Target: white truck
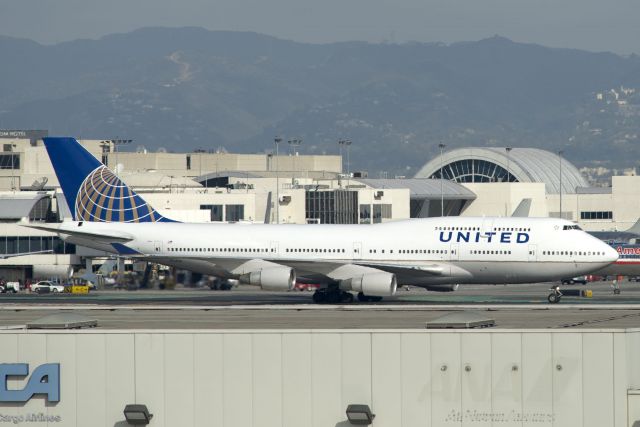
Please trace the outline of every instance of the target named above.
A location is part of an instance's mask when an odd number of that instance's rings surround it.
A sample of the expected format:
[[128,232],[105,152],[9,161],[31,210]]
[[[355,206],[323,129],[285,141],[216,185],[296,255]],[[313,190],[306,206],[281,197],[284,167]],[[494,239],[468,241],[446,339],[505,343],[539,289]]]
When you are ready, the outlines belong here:
[[5,293],[9,292],[16,293],[20,291],[20,282],[16,281],[11,281],[0,284],[0,293]]

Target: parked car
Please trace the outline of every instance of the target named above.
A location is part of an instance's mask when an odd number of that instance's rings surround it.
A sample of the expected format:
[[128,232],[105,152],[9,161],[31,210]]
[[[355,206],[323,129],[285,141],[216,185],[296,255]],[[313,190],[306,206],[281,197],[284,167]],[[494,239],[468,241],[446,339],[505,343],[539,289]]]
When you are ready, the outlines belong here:
[[579,277],[575,277],[566,279],[562,279],[562,284],[565,285],[571,284],[575,284],[580,283],[578,284],[586,285],[587,281],[587,277],[585,276],[577,276]]
[[640,276],[629,276],[628,279],[631,283],[631,281],[640,282]]
[[50,281],[40,281],[31,285],[31,292],[42,293],[50,292],[53,293],[60,293],[64,292],[65,288],[61,285]]

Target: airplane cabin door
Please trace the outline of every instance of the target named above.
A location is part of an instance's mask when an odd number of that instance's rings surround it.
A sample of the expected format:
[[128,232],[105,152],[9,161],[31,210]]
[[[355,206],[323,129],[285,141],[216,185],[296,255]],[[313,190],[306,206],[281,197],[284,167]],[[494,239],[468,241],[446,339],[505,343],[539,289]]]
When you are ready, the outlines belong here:
[[278,251],[279,246],[279,242],[275,241],[271,241],[270,244],[270,248],[269,252],[268,257],[273,258],[277,257],[279,253],[279,249]]
[[537,259],[536,249],[536,245],[528,245],[528,261],[536,261]]
[[489,218],[485,217],[484,216],[482,223],[482,227],[481,232],[484,237],[485,233],[493,231],[493,226],[494,218],[490,217]]
[[459,259],[459,244],[455,243],[450,245],[450,255],[449,259],[452,261],[458,261]]
[[362,259],[362,243],[360,242],[354,242],[353,245],[353,259]]

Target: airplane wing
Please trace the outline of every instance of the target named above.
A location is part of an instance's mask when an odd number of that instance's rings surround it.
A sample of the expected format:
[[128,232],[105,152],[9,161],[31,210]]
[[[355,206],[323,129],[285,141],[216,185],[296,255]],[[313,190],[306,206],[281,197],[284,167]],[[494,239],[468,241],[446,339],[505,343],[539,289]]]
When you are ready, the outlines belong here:
[[[457,277],[461,278],[472,276],[469,272],[448,262],[422,264],[401,264],[379,263],[366,261],[342,262],[320,260],[316,261],[302,260],[289,260],[269,259],[265,261],[294,268],[301,281],[307,280],[316,282],[327,283],[342,279],[351,275],[356,275],[375,270],[395,274],[399,283],[404,284],[412,284],[434,280],[451,279]],[[226,260],[209,260],[223,266]]]
[[209,274],[221,277],[230,277],[229,272],[240,269],[244,270],[248,268],[249,263],[254,263],[256,269],[260,268],[260,262],[287,266],[295,269],[299,282],[329,283],[355,275],[373,271],[386,272],[395,274],[400,284],[413,284],[457,277],[461,278],[471,276],[468,271],[447,262],[423,264],[397,264],[366,262],[352,262],[295,260],[263,259],[245,260],[203,257],[199,258],[178,258],[150,257],[156,262],[181,268],[189,269],[204,274]]
[[362,262],[342,263],[322,261],[285,261],[273,260],[273,262],[279,263],[290,266],[296,269],[300,274],[309,273],[328,275],[333,271],[340,267],[347,265],[366,267],[395,274],[400,277],[410,277],[414,278],[421,277],[448,277],[451,273],[451,266],[443,264],[415,265],[395,264],[368,262]]

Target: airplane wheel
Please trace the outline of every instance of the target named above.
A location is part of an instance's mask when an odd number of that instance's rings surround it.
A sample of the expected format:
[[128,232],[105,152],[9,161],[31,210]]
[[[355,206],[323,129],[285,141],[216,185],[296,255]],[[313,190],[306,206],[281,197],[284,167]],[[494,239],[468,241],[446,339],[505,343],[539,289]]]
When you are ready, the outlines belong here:
[[354,295],[348,292],[344,292],[342,296],[342,302],[345,303],[349,303],[349,304],[354,302]]
[[323,292],[317,291],[313,294],[312,298],[313,302],[317,304],[321,304],[325,302],[325,296]]
[[621,292],[621,290],[616,288],[616,289],[613,290],[613,292],[615,295],[619,295]]
[[550,293],[548,296],[548,302],[554,304],[554,303],[558,303],[560,300],[560,296],[559,296],[554,293]]

